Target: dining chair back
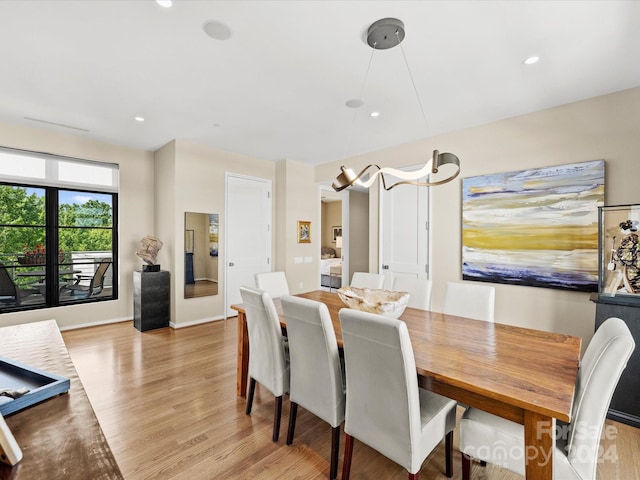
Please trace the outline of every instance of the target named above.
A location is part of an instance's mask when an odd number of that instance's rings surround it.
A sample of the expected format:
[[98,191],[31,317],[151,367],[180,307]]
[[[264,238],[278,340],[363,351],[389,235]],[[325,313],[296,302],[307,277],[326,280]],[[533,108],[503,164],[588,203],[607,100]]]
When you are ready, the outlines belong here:
[[[586,350],[579,367],[570,423],[556,422],[556,444],[553,454],[553,475],[556,480],[595,480],[601,433],[612,397],[621,375],[635,347],[635,343],[627,325],[619,318],[609,318],[598,328]],[[502,466],[524,476],[525,470],[524,455],[505,456],[504,452],[513,452],[524,446],[524,428],[520,425],[473,408],[468,408],[463,415],[460,425],[460,449],[463,454],[463,480],[470,480],[470,457]]]
[[340,431],[340,425],[344,422],[345,399],[344,379],[337,342],[330,314],[326,305],[322,302],[285,295],[281,299],[282,308],[287,327],[290,361],[290,389],[289,396],[291,404],[287,445],[291,445],[294,437],[298,405],[302,407],[328,423],[332,428],[331,460],[329,478],[335,480],[337,473]]
[[445,314],[493,322],[494,318],[495,288],[491,286],[466,283],[452,282],[448,282],[446,288],[444,307]]
[[410,479],[417,479],[422,463],[434,448],[446,437],[446,473],[449,478],[452,474],[452,447],[456,402],[431,392],[419,388],[413,351],[406,323],[396,319],[345,308],[339,312],[343,336],[346,377],[345,449],[342,480],[348,480],[351,466],[351,460],[354,438],[358,439],[407,469]]
[[9,305],[20,305],[21,301],[21,297],[19,289],[11,277],[7,268],[3,263],[0,263],[0,304]]
[[256,383],[257,381],[275,396],[274,425],[272,438],[274,442],[278,440],[279,436],[283,394],[289,391],[289,369],[288,348],[286,340],[283,336],[278,315],[271,297],[266,291],[242,286],[240,291],[245,309],[250,348],[248,373],[250,385],[247,397],[246,412],[248,416],[251,412]]
[[407,305],[409,307],[429,311],[431,308],[431,304],[432,284],[431,280],[414,278],[407,276],[397,276],[394,281],[393,288],[394,291],[408,292],[410,295]]
[[281,271],[276,271],[274,272],[263,272],[255,274],[255,283],[257,288],[268,292],[272,299],[279,298],[285,295],[289,295],[289,288],[285,272]]
[[[61,286],[61,292],[68,291],[75,295],[79,295],[82,297],[91,297],[100,294],[104,287],[105,275],[112,262],[111,258],[105,258],[100,260],[100,262],[93,276],[81,275],[77,275],[74,280],[75,283],[67,285]],[[88,284],[81,283],[86,280],[90,280]]]
[[354,272],[352,278],[350,286],[360,288],[378,289],[382,289],[384,281],[384,275],[380,274],[364,272]]

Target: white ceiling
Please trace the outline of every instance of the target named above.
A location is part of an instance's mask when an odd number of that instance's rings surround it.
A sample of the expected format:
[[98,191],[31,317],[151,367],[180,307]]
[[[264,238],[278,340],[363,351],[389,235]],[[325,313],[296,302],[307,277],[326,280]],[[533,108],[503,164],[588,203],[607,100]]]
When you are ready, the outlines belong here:
[[[153,151],[175,138],[271,160],[289,159],[316,164],[498,120],[640,85],[640,2],[630,1],[200,1],[174,0],[173,8],[163,9],[152,0],[4,1],[0,2],[0,121],[39,127]],[[363,40],[370,23],[389,16],[404,20],[407,35],[402,45],[427,117],[424,122],[400,48],[375,51],[364,95],[365,106],[359,110],[347,109],[345,100],[359,97],[372,50]],[[206,20],[216,20],[231,28],[231,38],[223,42],[206,36],[201,27]],[[526,66],[521,61],[532,54],[542,57],[538,65]],[[29,120],[25,117],[87,130],[78,130]],[[372,108],[382,113],[376,120],[367,115]],[[132,120],[137,114],[147,119],[143,124]]]

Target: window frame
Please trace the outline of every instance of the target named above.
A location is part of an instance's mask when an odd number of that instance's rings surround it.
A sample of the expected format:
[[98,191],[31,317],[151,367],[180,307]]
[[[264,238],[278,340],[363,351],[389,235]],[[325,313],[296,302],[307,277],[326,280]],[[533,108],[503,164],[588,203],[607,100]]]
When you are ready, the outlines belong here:
[[[21,188],[36,188],[44,191],[45,205],[45,225],[22,225],[0,224],[0,228],[6,228],[27,227],[44,228],[45,233],[44,302],[35,304],[21,304],[0,306],[0,314],[69,306],[83,304],[115,300],[119,299],[118,282],[118,260],[119,256],[118,243],[118,192],[67,185],[45,186],[39,182],[29,183],[0,179],[0,185]],[[67,191],[91,194],[109,195],[111,199],[111,227],[87,227],[109,230],[111,231],[111,270],[112,274],[111,295],[99,296],[93,296],[71,300],[60,301],[60,283],[58,274],[59,258],[59,233],[61,228],[86,228],[81,226],[59,226],[59,195],[59,191]]]

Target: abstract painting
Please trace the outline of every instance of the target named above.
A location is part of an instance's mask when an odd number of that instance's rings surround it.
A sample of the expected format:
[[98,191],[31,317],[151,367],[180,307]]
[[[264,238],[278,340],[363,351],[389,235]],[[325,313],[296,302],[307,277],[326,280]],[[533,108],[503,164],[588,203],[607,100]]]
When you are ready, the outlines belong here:
[[598,289],[598,207],[603,205],[605,180],[604,159],[587,162],[464,178],[462,184],[462,279],[481,281],[592,292]]

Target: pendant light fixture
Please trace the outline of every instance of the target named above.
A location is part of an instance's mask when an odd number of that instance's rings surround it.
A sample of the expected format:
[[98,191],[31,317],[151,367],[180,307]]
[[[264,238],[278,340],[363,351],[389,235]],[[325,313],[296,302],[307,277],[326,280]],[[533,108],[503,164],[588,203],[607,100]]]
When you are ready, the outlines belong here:
[[[336,192],[356,185],[368,189],[379,176],[384,189],[389,190],[399,185],[434,186],[450,182],[460,174],[460,165],[458,157],[451,153],[440,153],[435,149],[431,157],[421,169],[410,171],[406,171],[388,167],[383,168],[376,164],[370,164],[357,174],[352,169],[341,165],[340,173],[333,182],[332,186]],[[380,50],[392,48],[399,45],[402,51],[406,66],[409,73],[422,114],[426,125],[426,117],[414,80],[401,44],[405,36],[404,24],[401,20],[393,18],[386,18],[374,22],[369,28],[367,34],[367,43],[373,50]],[[452,173],[443,178],[430,181],[417,181],[430,174],[438,174],[440,167],[451,164],[454,168]],[[356,106],[363,106],[362,99],[349,101]],[[361,177],[370,169],[374,169],[366,180],[362,181]],[[396,182],[387,184],[387,180],[389,176],[397,178]],[[361,90],[364,91],[368,74],[368,70]]]

